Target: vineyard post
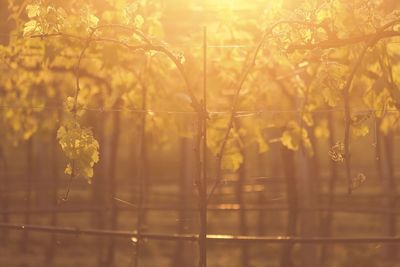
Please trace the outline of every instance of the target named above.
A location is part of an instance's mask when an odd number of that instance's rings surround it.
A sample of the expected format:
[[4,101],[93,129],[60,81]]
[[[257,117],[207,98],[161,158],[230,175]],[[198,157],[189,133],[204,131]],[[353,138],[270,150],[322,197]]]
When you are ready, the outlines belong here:
[[[296,236],[297,231],[298,211],[298,198],[296,172],[296,168],[294,158],[294,152],[283,146],[281,148],[282,154],[282,159],[285,179],[286,189],[286,196],[289,208],[287,216],[287,223],[286,234],[289,236]],[[292,255],[293,245],[292,243],[284,243],[281,252],[280,267],[293,267],[293,262]]]
[[142,143],[139,147],[139,156],[138,154],[139,162],[139,168],[141,168],[137,170],[141,172],[143,187],[143,198],[142,202],[143,209],[141,212],[141,222],[142,226],[146,225],[147,219],[147,210],[144,206],[148,205],[148,200],[150,197],[151,190],[151,186],[150,175],[148,175],[149,169],[148,149],[146,128],[147,126],[147,113],[148,105],[149,89],[147,84],[145,81],[145,73],[149,70],[151,62],[150,58],[146,58],[146,62],[142,73],[136,73],[134,70],[133,73],[138,80],[141,87],[141,107],[142,111],[141,120],[139,126],[139,138]]
[[148,90],[146,85],[142,84],[142,92],[141,106],[142,112],[140,118],[141,118],[139,127],[139,138],[138,143],[139,150],[137,172],[137,191],[138,195],[137,204],[137,216],[136,229],[137,233],[136,248],[136,253],[134,261],[134,266],[138,267],[140,263],[140,257],[142,246],[142,241],[141,234],[143,230],[144,210],[144,196],[146,188],[147,168],[147,155],[146,134],[147,104]]
[[207,122],[207,116],[208,118],[207,109],[207,29],[204,25],[203,32],[203,100],[203,104],[202,111],[199,112],[198,117],[198,146],[199,162],[198,177],[199,203],[200,221],[199,244],[199,267],[207,267],[207,191]]

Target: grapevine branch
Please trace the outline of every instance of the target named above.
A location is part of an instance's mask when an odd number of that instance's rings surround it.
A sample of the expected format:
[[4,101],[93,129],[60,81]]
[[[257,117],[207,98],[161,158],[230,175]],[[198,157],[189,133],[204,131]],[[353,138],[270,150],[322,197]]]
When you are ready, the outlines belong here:
[[[256,59],[264,43],[273,32],[273,30],[279,26],[286,24],[291,26],[296,25],[302,25],[311,28],[322,27],[328,34],[330,31],[321,25],[315,24],[305,21],[296,21],[284,20],[276,23],[266,30],[255,50],[251,62],[244,70],[238,84],[232,105],[230,118],[228,123],[228,127],[226,131],[218,154],[217,155],[217,162],[216,181],[209,194],[208,199],[212,196],[222,179],[221,175],[222,171],[222,159],[230,133],[233,126],[233,122],[237,108],[239,95],[243,84],[255,64]],[[367,34],[363,36],[353,37],[346,39],[339,39],[337,38],[328,40],[313,44],[309,44],[293,45],[289,47],[288,52],[301,49],[309,49],[319,48],[323,49],[332,48],[368,41],[365,50],[369,47],[375,44],[378,40],[391,37],[400,36],[400,32],[392,31],[384,31],[388,28],[398,23],[400,19],[396,19],[384,25],[374,34]],[[361,56],[360,63],[356,64],[355,70],[353,76],[364,56]],[[353,78],[351,78],[346,82],[350,82],[349,87]],[[333,35],[327,34],[331,36]]]
[[[93,28],[89,36],[86,41],[85,45],[80,53],[76,67],[76,89],[74,99],[74,104],[72,110],[73,116],[75,121],[77,119],[78,107],[78,99],[81,88],[80,87],[80,65],[83,57],[86,51],[90,45],[91,41],[92,38],[95,33],[94,29]],[[67,186],[67,190],[64,196],[61,200],[63,201],[67,201],[68,199],[71,186],[73,180],[76,176],[75,168],[76,162],[74,158],[72,161],[72,169],[69,181]]]
[[258,55],[264,43],[277,27],[286,24],[291,25],[301,25],[314,28],[320,26],[306,21],[296,21],[284,20],[276,23],[269,28],[265,31],[254,52],[249,64],[245,64],[244,69],[238,83],[237,82],[235,93],[233,98],[228,126],[221,144],[220,149],[217,155],[216,174],[216,180],[210,191],[208,195],[208,200],[210,199],[219,185],[222,179],[222,160],[223,156],[230,134],[233,127],[234,120],[238,106],[239,98],[240,93],[243,85],[251,71],[255,65]]
[[315,43],[301,44],[293,44],[288,47],[288,52],[292,52],[296,50],[306,50],[321,49],[338,48],[344,46],[355,44],[363,42],[367,42],[372,39],[377,37],[379,34],[380,39],[393,37],[400,36],[400,32],[396,31],[383,31],[379,33],[372,33],[354,37],[350,37],[346,39],[334,38],[329,39]]
[[86,41],[85,45],[82,50],[79,56],[76,67],[76,88],[74,100],[74,104],[72,112],[74,113],[74,117],[76,117],[77,113],[78,99],[81,88],[80,87],[80,68],[81,62],[85,53],[89,47],[92,41],[93,35],[95,34],[96,30],[97,29],[92,29],[90,34]]
[[[43,39],[47,37],[54,37],[58,36],[76,39],[81,41],[85,40],[85,45],[80,54],[78,60],[76,70],[76,89],[74,101],[74,105],[72,110],[75,119],[77,114],[78,98],[80,90],[80,65],[83,57],[86,51],[92,42],[108,42],[120,45],[131,50],[157,51],[166,55],[175,65],[183,78],[185,82],[187,91],[192,102],[192,106],[199,114],[203,114],[203,109],[195,96],[190,84],[188,77],[185,72],[182,64],[173,53],[163,46],[159,45],[155,45],[141,32],[138,29],[122,25],[114,24],[110,24],[106,25],[101,25],[91,29],[91,33],[87,39],[75,35],[63,33],[52,33],[48,34],[32,35],[31,38],[39,38]],[[95,33],[102,28],[119,28],[133,31],[136,34],[142,39],[145,44],[135,45],[131,45],[118,40],[106,38],[93,38]],[[71,177],[69,182],[67,191],[63,199],[65,201],[68,197],[72,180],[75,176],[75,160],[73,160]]]
[[352,187],[351,166],[350,143],[351,114],[350,113],[350,89],[354,78],[356,73],[360,66],[369,48],[375,46],[378,41],[385,37],[384,33],[387,28],[391,27],[400,22],[400,18],[389,22],[378,29],[375,34],[371,35],[363,49],[357,58],[351,71],[347,79],[343,89],[344,100],[345,118],[344,141],[345,165],[346,172],[346,176],[348,183],[348,194],[352,194]]
[[[149,38],[136,28],[131,27],[123,25],[115,24],[105,24],[92,29],[92,33],[96,31],[103,28],[118,28],[131,31],[140,37],[145,44],[132,45],[122,41],[114,39],[98,37],[96,38],[91,38],[91,42],[104,42],[113,43],[121,46],[133,51],[141,50],[146,51],[155,51],[160,52],[168,57],[174,64],[178,70],[184,80],[186,86],[186,90],[191,100],[191,104],[195,111],[202,113],[202,107],[200,103],[196,97],[194,93],[188,77],[184,69],[183,65],[177,57],[168,49],[165,46],[153,44]],[[86,39],[82,37],[76,35],[65,33],[50,33],[48,34],[42,34],[32,35],[31,38],[38,38],[43,39],[49,37],[61,37],[85,41]]]

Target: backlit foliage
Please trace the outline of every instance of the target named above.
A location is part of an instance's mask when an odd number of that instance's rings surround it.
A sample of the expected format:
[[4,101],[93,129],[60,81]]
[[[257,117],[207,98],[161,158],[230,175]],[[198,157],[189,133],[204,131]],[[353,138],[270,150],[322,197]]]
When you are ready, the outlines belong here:
[[81,176],[89,180],[93,177],[93,165],[99,161],[99,151],[98,153],[99,146],[98,142],[94,139],[91,130],[86,128],[82,128],[76,121],[68,121],[58,129],[57,136],[61,147],[66,156],[70,161],[65,169],[65,173],[72,176]]
[[[318,139],[327,139],[330,135],[326,117],[316,116],[335,110],[333,119],[343,123],[343,128],[349,127],[351,135],[340,134],[336,144],[326,155],[338,162],[345,162],[350,139],[361,138],[371,133],[371,120],[379,119],[378,130],[385,134],[398,130],[400,99],[400,47],[398,43],[400,15],[395,9],[397,1],[364,0],[250,1],[174,1],[140,0],[73,1],[47,1],[9,2],[10,16],[14,23],[9,43],[0,47],[1,66],[0,85],[1,124],[3,139],[17,144],[30,138],[42,128],[59,128],[57,138],[69,162],[65,173],[89,178],[93,176],[93,166],[99,159],[99,146],[95,136],[86,124],[87,111],[92,107],[104,109],[118,109],[146,113],[147,118],[146,131],[154,136],[152,146],[168,145],[168,136],[172,133],[187,137],[194,137],[192,125],[180,115],[169,116],[166,110],[188,114],[200,112],[199,104],[202,95],[201,76],[201,25],[208,25],[208,69],[208,146],[213,155],[222,157],[222,169],[236,171],[243,162],[242,150],[246,146],[257,143],[260,153],[268,153],[272,144],[278,143],[294,151],[304,149],[311,158],[314,152],[312,135]],[[178,5],[192,14],[174,13],[170,8]],[[369,46],[360,64],[356,63],[365,45]],[[197,18],[188,18],[193,14],[202,14]],[[147,110],[142,110],[144,96]],[[235,120],[230,126],[231,111]],[[182,16],[182,23],[173,19]],[[251,10],[250,15],[240,10]],[[228,127],[233,130],[225,135]],[[67,107],[62,105],[67,99]],[[133,124],[139,124],[139,118]],[[69,118],[57,120],[64,116]]]

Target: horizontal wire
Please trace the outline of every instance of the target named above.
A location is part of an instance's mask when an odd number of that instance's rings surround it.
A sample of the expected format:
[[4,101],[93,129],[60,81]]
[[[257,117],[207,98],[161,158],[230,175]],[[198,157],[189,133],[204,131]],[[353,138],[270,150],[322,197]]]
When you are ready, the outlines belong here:
[[[130,212],[139,210],[136,206],[122,207],[105,207],[100,207],[58,208],[34,208],[29,210],[25,209],[15,209],[11,208],[0,210],[0,214],[24,214],[28,213],[33,214],[60,213],[60,214],[73,213],[88,213],[98,211],[108,211],[117,210],[120,212]],[[370,208],[357,207],[357,204],[355,207],[343,206],[337,205],[339,206],[333,207],[323,206],[311,208],[298,208],[298,211],[318,211],[322,212],[329,211],[337,213],[347,213],[370,214],[389,214],[400,215],[400,211],[395,209],[374,207]],[[212,212],[226,212],[249,211],[257,211],[280,212],[287,212],[291,209],[286,205],[273,206],[263,205],[242,205],[229,203],[227,204],[214,204],[207,207],[207,211]],[[183,211],[196,212],[200,210],[194,206],[191,207],[165,206],[150,206],[142,208],[147,211],[162,212],[166,211],[171,212]]]
[[[92,229],[82,229],[75,227],[60,227],[50,226],[34,225],[14,224],[0,223],[0,228],[4,229],[24,231],[30,231],[54,233],[71,234],[77,236],[84,235],[107,236],[136,239],[138,238],[152,240],[157,240],[174,241],[178,240],[195,242],[199,240],[199,236],[196,234],[176,234],[138,233],[134,231],[108,230]],[[273,243],[277,244],[288,243],[292,244],[301,243],[374,243],[400,243],[400,237],[384,237],[380,236],[376,237],[311,237],[307,238],[288,236],[251,236],[207,234],[206,238],[208,242],[250,243]]]
[[[263,114],[290,113],[342,113],[346,111],[343,109],[321,109],[310,111],[304,111],[300,109],[261,109],[259,110],[243,110],[235,111],[236,117],[240,117],[255,116]],[[148,115],[161,114],[197,114],[198,112],[194,111],[160,110],[155,110],[149,109],[145,110],[141,109],[119,108],[88,107],[86,107],[79,109],[81,110],[93,112],[119,112],[142,113],[147,113]],[[6,106],[2,105],[4,106],[0,106],[0,110],[10,110],[14,109],[33,110],[41,110],[46,109],[61,110],[68,111],[68,109],[64,107],[54,106],[32,106],[28,107],[22,106]],[[379,110],[373,109],[361,109],[359,110],[354,110],[350,111],[359,115],[365,114],[369,114],[373,112],[394,113],[400,112],[396,109]],[[230,115],[232,111],[207,111],[207,114],[212,115]]]
[[[211,44],[207,45],[207,48],[253,48],[257,47],[257,45],[251,44],[246,45],[240,44],[221,44],[223,45],[217,44]],[[168,43],[168,42],[164,44],[168,47],[175,47],[188,48],[186,47],[195,48],[202,48],[205,46],[201,45],[197,45],[198,42],[194,43],[196,44],[186,43]],[[11,34],[10,35],[4,34],[0,34],[0,36],[5,37],[14,37],[23,38],[30,39],[22,36],[23,35]]]

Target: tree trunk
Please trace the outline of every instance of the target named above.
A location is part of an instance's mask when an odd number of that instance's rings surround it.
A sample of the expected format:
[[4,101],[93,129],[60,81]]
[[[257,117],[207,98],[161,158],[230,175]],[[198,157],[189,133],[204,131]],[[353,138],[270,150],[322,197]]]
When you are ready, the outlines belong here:
[[[397,191],[396,189],[397,185],[396,180],[394,174],[394,163],[393,154],[394,142],[392,133],[390,133],[386,136],[383,136],[383,142],[384,144],[383,149],[385,157],[382,163],[386,163],[384,168],[385,172],[386,180],[386,187],[387,191],[385,195],[387,196],[386,202],[386,207],[388,211],[387,218],[387,235],[393,237],[397,236],[397,215],[395,214],[396,208],[396,199]],[[388,244],[387,254],[389,261],[390,259],[393,263],[397,260],[399,248],[397,244]]]
[[[105,217],[106,203],[105,199],[106,195],[105,182],[105,175],[107,159],[108,153],[106,143],[106,135],[105,131],[107,123],[108,117],[106,113],[105,115],[100,121],[99,119],[97,127],[99,134],[100,154],[102,156],[96,170],[96,175],[93,180],[92,190],[92,205],[95,209],[92,219],[93,223],[93,227],[97,229],[105,229]],[[104,256],[104,247],[105,237],[97,237],[97,242],[96,246],[97,250],[97,258],[99,267],[105,267]]]
[[[185,138],[180,138],[180,164],[179,187],[179,205],[178,224],[176,230],[178,234],[183,234],[187,232],[186,228],[188,227],[187,220],[188,215],[187,211],[188,193],[189,188],[188,183],[191,176],[191,172],[193,161],[191,154],[191,148],[189,139]],[[186,251],[187,249],[186,242],[182,241],[177,241],[175,250],[175,254],[173,259],[171,263],[171,267],[182,266],[188,266],[189,263]]]
[[[258,194],[257,200],[259,208],[258,216],[257,231],[258,235],[262,236],[265,235],[264,227],[265,223],[265,212],[264,207],[266,203],[265,193],[267,192],[261,190]],[[266,172],[263,167],[265,163],[265,158],[263,154],[259,155],[257,156],[258,164],[259,173],[261,177],[262,178],[266,176]],[[262,181],[265,179],[261,179]]]
[[[116,165],[118,161],[118,150],[120,130],[120,112],[114,112],[112,118],[113,120],[110,147],[109,151],[110,151],[109,161],[107,174],[109,181],[109,193],[111,205],[110,217],[109,218],[110,229],[115,230],[118,228],[118,216],[117,203],[115,199],[116,197],[117,185],[116,180]],[[115,250],[115,238],[110,237],[108,247],[106,261],[106,266],[110,267],[114,266]]]
[[[298,174],[298,202],[300,206],[300,212],[299,216],[300,222],[300,235],[305,238],[314,237],[318,225],[317,220],[318,216],[314,205],[316,202],[315,185],[315,181],[311,171],[310,160],[305,150],[296,152],[296,158]],[[313,244],[301,244],[302,267],[317,266],[317,245]]]
[[[145,196],[146,190],[148,165],[147,154],[147,147],[146,124],[146,112],[141,114],[141,120],[140,124],[138,145],[139,149],[137,172],[137,213],[136,230],[139,238],[137,239],[136,246],[136,253],[134,261],[134,266],[138,267],[140,263],[140,258],[143,244],[143,240],[141,240],[140,235],[142,233],[144,226],[146,212],[144,206],[146,202]],[[147,109],[147,86],[142,86],[142,102],[141,107],[143,111]]]
[[[58,194],[59,184],[59,174],[58,176],[59,167],[57,157],[57,144],[56,140],[57,130],[52,134],[53,140],[51,143],[51,152],[50,150],[52,160],[51,179],[52,191],[51,189],[52,194],[51,198],[52,204],[52,211],[50,221],[51,226],[57,226],[58,222],[58,215],[57,211],[59,200]],[[50,244],[48,249],[47,258],[47,266],[54,266],[54,258],[56,253],[57,241],[57,235],[54,233],[52,233],[50,239]]]
[[[9,190],[8,183],[7,168],[7,164],[5,156],[3,149],[3,148],[0,144],[0,189],[1,187],[0,196],[1,208],[4,213],[3,214],[3,222],[5,223],[9,223],[9,213],[8,215],[9,207],[9,200],[8,196]],[[1,242],[2,243],[6,244],[8,240],[8,232],[5,228],[2,232],[2,237],[0,243],[2,246]]]
[[[332,233],[333,218],[333,207],[335,199],[335,195],[336,183],[338,175],[337,163],[330,159],[330,172],[328,192],[328,197],[327,210],[324,217],[322,222],[323,226],[321,230],[321,235],[325,237],[330,237]],[[329,144],[332,148],[335,144],[334,122],[333,117],[331,113],[329,113],[328,122],[329,134],[330,132],[329,139]],[[321,259],[320,263],[321,267],[325,266],[329,256],[328,252],[328,248],[326,244],[323,244],[321,251]]]
[[[282,146],[282,156],[286,188],[286,194],[288,206],[287,228],[286,232],[288,236],[296,236],[297,232],[296,228],[297,228],[298,211],[297,200],[298,202],[297,188],[296,173],[294,157],[294,152]],[[292,253],[293,247],[293,243],[287,243],[283,245],[281,256],[280,265],[282,267],[293,267]]]
[[[25,207],[25,214],[24,223],[28,225],[31,224],[31,218],[32,196],[32,184],[34,177],[34,161],[33,152],[34,154],[33,138],[32,137],[27,141],[26,152],[27,159],[26,176],[25,180],[26,184]],[[28,231],[23,231],[22,235],[21,244],[21,252],[26,253],[29,246],[29,236]]]

